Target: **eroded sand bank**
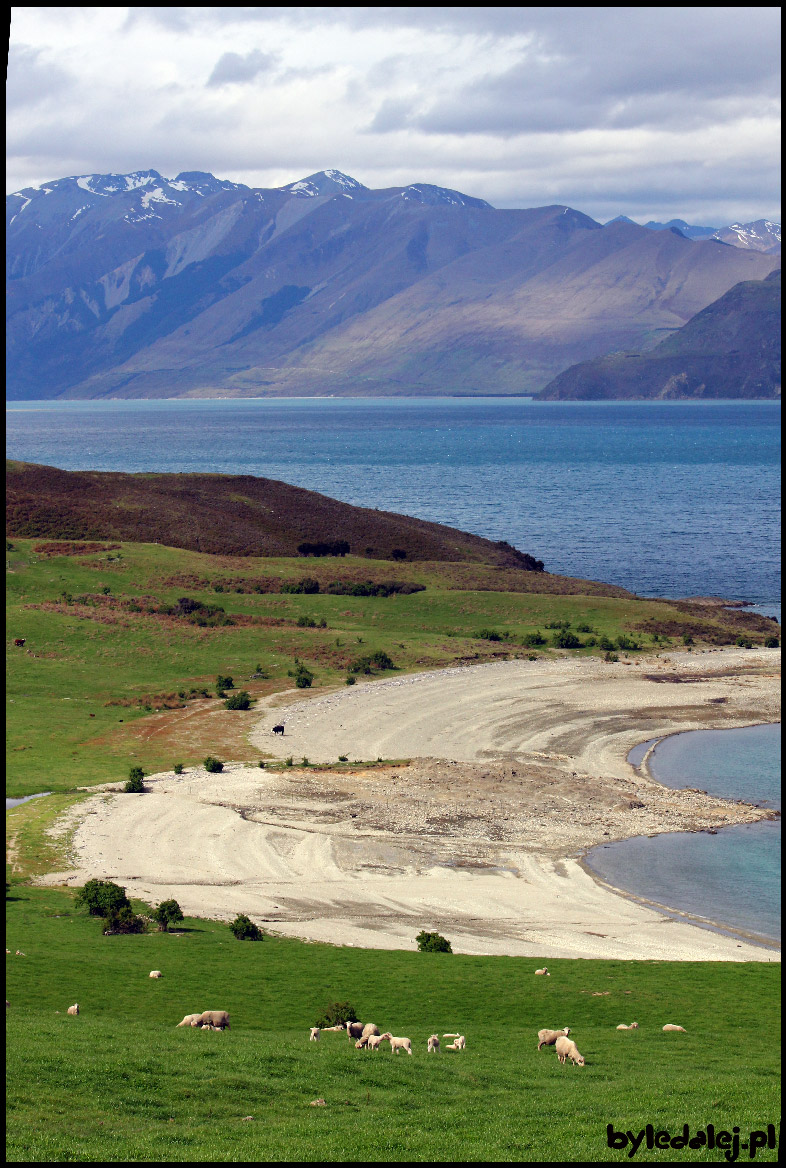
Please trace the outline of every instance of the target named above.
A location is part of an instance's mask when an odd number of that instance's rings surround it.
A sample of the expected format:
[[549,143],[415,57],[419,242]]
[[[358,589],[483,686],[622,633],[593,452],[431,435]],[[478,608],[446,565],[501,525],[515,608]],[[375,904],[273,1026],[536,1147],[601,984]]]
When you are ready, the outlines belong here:
[[[231,919],[240,910],[278,933],[335,943],[384,948],[413,948],[421,927],[449,935],[457,952],[559,957],[774,960],[779,953],[698,927],[608,890],[583,870],[576,857],[598,842],[668,830],[702,830],[763,817],[760,810],[693,791],[667,791],[624,761],[635,743],[678,730],[779,720],[779,652],[728,650],[649,659],[630,666],[592,661],[514,661],[376,682],[263,710],[252,738],[267,754],[312,760],[410,758],[410,764],[355,771],[266,770],[235,764],[216,776],[198,768],[178,777],[169,772],[146,780],[150,793],[138,798],[104,790],[81,805],[59,830],[73,829],[74,870],[47,878],[79,885],[89,877],[113,878],[146,901],[176,898],[187,914]],[[284,721],[285,735],[273,736],[272,724]]]

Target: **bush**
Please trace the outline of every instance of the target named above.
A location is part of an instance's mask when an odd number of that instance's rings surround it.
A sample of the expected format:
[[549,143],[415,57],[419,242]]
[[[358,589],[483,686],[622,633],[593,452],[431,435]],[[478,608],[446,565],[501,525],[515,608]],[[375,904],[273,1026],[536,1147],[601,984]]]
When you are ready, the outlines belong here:
[[558,648],[571,649],[583,647],[581,641],[574,633],[570,632],[565,629],[562,629],[553,635],[553,645]]
[[297,618],[297,627],[302,627],[313,628],[317,627],[317,622],[311,617],[304,615],[302,615]]
[[76,902],[87,907],[90,915],[99,916],[104,916],[129,904],[125,889],[110,881],[103,881],[96,879],[90,879],[77,894]]
[[147,930],[147,924],[143,917],[135,915],[129,903],[116,910],[107,914],[103,922],[104,926],[103,931],[104,935],[144,934]]
[[246,914],[238,914],[234,921],[230,925],[230,929],[237,940],[246,940],[259,941],[263,940],[264,934],[250,919]]
[[319,581],[314,578],[309,577],[305,577],[296,582],[291,582],[283,584],[281,588],[281,593],[294,594],[316,594],[320,592],[320,586]]
[[216,690],[228,690],[234,688],[233,678],[230,676],[217,675],[215,685]]
[[288,671],[288,676],[294,677],[296,688],[307,688],[311,687],[315,675],[301,662],[296,657],[295,662],[295,669]]
[[219,773],[223,771],[223,762],[212,756],[207,756],[204,761],[205,770],[211,773]]
[[526,647],[534,647],[544,645],[547,641],[539,631],[535,631],[537,632],[525,634],[522,638],[522,645]]
[[615,647],[615,644],[608,636],[604,635],[597,639],[597,645],[599,648],[609,652],[613,651]]
[[152,918],[158,923],[159,931],[167,932],[171,924],[184,920],[184,915],[177,901],[173,899],[168,899],[159,904],[152,914]]
[[355,1009],[351,1003],[345,1001],[343,1002],[334,1002],[327,1006],[322,1016],[316,1021],[315,1025],[321,1028],[325,1028],[340,1024],[344,1025],[348,1022],[355,1022],[359,1021]]
[[611,651],[607,651],[604,657],[604,661],[611,663],[619,661],[619,657],[617,653]]
[[627,651],[636,651],[641,648],[640,644],[626,635],[622,634],[617,637],[617,648]]
[[779,638],[776,636],[768,636],[764,641],[764,646],[771,648],[779,648]]
[[173,773],[180,776],[183,772],[184,768],[184,764],[180,763],[176,763],[173,768]]
[[345,685],[352,685],[356,684],[356,678],[353,674],[349,674],[346,678]]
[[484,629],[478,630],[478,631],[475,635],[476,639],[481,639],[494,642],[498,642],[503,639],[502,634],[495,630],[491,629]]
[[225,702],[226,709],[231,710],[248,710],[251,706],[251,698],[247,691],[241,690],[230,696]]
[[348,542],[340,540],[326,542],[306,542],[299,544],[297,550],[299,555],[308,556],[344,556],[350,552],[350,546]]
[[694,639],[692,635],[688,633],[682,635],[682,643],[687,646],[694,646]]
[[143,783],[144,773],[141,767],[137,766],[133,766],[129,772],[129,778],[124,787],[124,791],[128,793],[139,793],[144,792],[145,788]]
[[368,675],[372,673],[375,669],[384,670],[392,670],[396,668],[394,663],[387,653],[383,651],[377,651],[372,654],[357,659],[348,666],[350,673],[362,673]]
[[419,952],[441,952],[452,953],[451,942],[436,932],[431,932],[421,931],[416,938]]
[[735,644],[740,647],[745,647],[743,648],[749,649],[753,647],[752,640],[748,637],[742,635],[737,637]]

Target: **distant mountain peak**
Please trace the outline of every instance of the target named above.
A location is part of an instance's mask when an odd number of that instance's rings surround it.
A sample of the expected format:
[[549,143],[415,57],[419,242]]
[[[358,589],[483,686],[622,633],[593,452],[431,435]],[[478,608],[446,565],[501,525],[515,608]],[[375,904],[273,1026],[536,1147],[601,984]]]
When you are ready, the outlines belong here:
[[484,200],[466,195],[454,190],[424,183],[417,183],[403,188],[400,193],[405,200],[423,203],[429,205],[449,205],[492,209],[490,204]]
[[353,192],[364,192],[369,189],[353,178],[336,169],[329,169],[311,174],[305,178],[278,188],[297,197],[317,197],[338,194],[347,194],[351,197]]

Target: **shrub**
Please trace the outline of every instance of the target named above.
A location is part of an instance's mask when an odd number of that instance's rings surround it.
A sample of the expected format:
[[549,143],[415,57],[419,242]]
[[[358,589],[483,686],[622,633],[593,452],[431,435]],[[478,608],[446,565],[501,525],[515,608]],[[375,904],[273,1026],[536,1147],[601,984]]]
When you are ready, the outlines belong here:
[[482,639],[495,642],[498,642],[502,640],[502,634],[495,630],[491,629],[485,629],[485,628],[478,631],[475,635],[476,639]]
[[570,632],[565,629],[562,629],[553,635],[553,643],[555,647],[567,649],[571,649],[583,647],[581,641],[574,633]]
[[344,755],[340,755],[338,758],[339,763],[340,762],[344,762],[348,761],[348,756]]
[[306,556],[343,556],[349,553],[350,549],[350,545],[346,541],[338,540],[326,542],[306,542],[299,544],[297,550],[299,555]]
[[205,770],[211,773],[219,773],[223,771],[223,763],[213,756],[207,756],[204,761]]
[[308,616],[302,615],[297,618],[297,627],[303,627],[314,628],[318,626],[315,620]]
[[438,933],[432,932],[421,931],[416,938],[419,952],[441,952],[452,953],[452,947],[450,942]]
[[327,1006],[323,1014],[317,1021],[315,1025],[321,1028],[325,1028],[340,1024],[344,1025],[348,1022],[355,1022],[359,1021],[355,1010],[352,1004],[347,1001],[342,1002],[334,1002]]
[[293,756],[290,756],[285,759],[285,766],[290,767],[294,766],[293,765]]
[[176,763],[173,768],[174,774],[179,775],[183,774],[184,766],[182,763]]
[[263,940],[264,934],[250,919],[246,914],[238,914],[234,921],[229,926],[231,931],[237,940],[246,940],[259,941]]
[[171,924],[184,920],[184,915],[177,901],[173,899],[168,899],[159,904],[152,914],[152,918],[158,923],[159,931],[167,932]]
[[230,696],[225,702],[225,707],[229,710],[248,710],[251,706],[251,698],[247,691],[241,690]]
[[99,916],[104,916],[129,904],[125,889],[110,881],[90,879],[77,894],[76,902],[87,907],[90,915]]
[[522,644],[526,647],[534,647],[546,644],[546,638],[538,631],[526,634],[522,638]]
[[129,772],[129,778],[124,787],[124,791],[128,793],[139,793],[144,792],[145,788],[143,783],[144,773],[141,767],[137,766],[133,766]]
[[392,559],[399,561],[406,559],[407,554],[405,549],[395,548],[392,552]]
[[311,687],[315,675],[301,662],[296,657],[295,662],[295,669],[288,671],[288,676],[294,677],[296,688],[307,688]]
[[779,638],[776,636],[768,636],[764,641],[764,646],[771,648],[779,648]]
[[692,635],[688,633],[682,635],[682,643],[687,646],[691,646],[695,643]]
[[383,651],[377,651],[367,656],[363,657],[357,659],[348,666],[350,673],[362,673],[367,675],[372,673],[375,669],[384,670],[392,670],[396,668],[394,663],[387,653]]
[[615,644],[608,636],[604,635],[598,638],[597,643],[598,647],[609,652],[613,651],[615,647]]
[[224,676],[219,674],[216,678],[215,685],[216,690],[227,690],[235,688],[232,676]]
[[320,592],[320,586],[319,581],[314,578],[309,577],[305,577],[296,582],[289,582],[282,585],[281,592],[291,594],[316,594]]
[[108,913],[103,922],[103,935],[141,934],[147,932],[147,924],[143,917],[135,915],[129,903]]
[[752,640],[748,637],[742,635],[737,637],[735,644],[740,647],[745,647],[743,648],[749,649],[753,647]]
[[641,648],[640,644],[623,633],[617,637],[617,648],[627,651],[635,651]]
[[604,657],[604,661],[611,663],[616,662],[620,659],[617,653],[611,651],[607,651]]
[[345,685],[352,685],[356,684],[356,677],[350,673],[346,678]]

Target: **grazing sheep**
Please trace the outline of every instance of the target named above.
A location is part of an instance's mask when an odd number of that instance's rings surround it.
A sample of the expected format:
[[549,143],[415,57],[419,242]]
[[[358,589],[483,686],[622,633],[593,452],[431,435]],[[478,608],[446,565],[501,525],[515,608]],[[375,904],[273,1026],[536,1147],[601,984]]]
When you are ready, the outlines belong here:
[[392,1052],[397,1054],[401,1049],[405,1050],[408,1055],[412,1056],[411,1041],[408,1037],[394,1037],[388,1032],[381,1036],[381,1039],[387,1039],[390,1043]]
[[276,724],[272,729],[273,734],[279,734],[284,735],[284,724]]
[[570,1033],[570,1028],[566,1027],[560,1030],[541,1029],[538,1033],[539,1042],[537,1048],[538,1052],[544,1046],[554,1045],[559,1037],[567,1037]]
[[427,1047],[427,1052],[429,1053],[434,1052],[439,1053],[440,1049],[440,1044],[438,1035],[434,1034],[428,1038]]
[[345,1025],[349,1041],[363,1037],[364,1024],[361,1022],[352,1022],[348,1021]]
[[684,1027],[679,1025],[671,1024],[667,1024],[662,1027],[663,1031],[675,1031],[686,1032]]
[[575,1065],[580,1066],[584,1066],[585,1062],[584,1058],[579,1052],[574,1041],[564,1036],[557,1039],[555,1044],[559,1062],[564,1065],[567,1057]]
[[149,978],[153,979],[157,979],[162,977],[161,971],[156,970],[149,972]]
[[635,1022],[629,1025],[621,1024],[616,1027],[617,1030],[631,1030],[639,1028],[639,1023]]
[[77,1003],[67,1008],[67,1014],[70,1015],[75,1016],[79,1014],[79,1005]]
[[368,1023],[363,1026],[361,1037],[366,1038],[379,1035],[380,1031],[377,1025],[373,1023]]
[[550,976],[549,972],[546,966],[542,968],[535,971],[535,974],[538,975]]
[[369,1035],[366,1045],[368,1050],[379,1050],[381,1044],[385,1036],[379,1035]]
[[368,1038],[362,1038],[362,1037],[355,1042],[355,1049],[363,1049],[367,1047],[368,1042]]
[[205,1011],[201,1014],[200,1019],[203,1026],[212,1026],[222,1030],[225,1028],[231,1029],[228,1011],[212,1011]]
[[309,1041],[319,1041],[320,1037],[320,1027],[312,1027],[310,1030]]
[[201,1015],[202,1014],[196,1013],[185,1016],[181,1022],[177,1024],[176,1028],[187,1026],[196,1028],[202,1026]]

